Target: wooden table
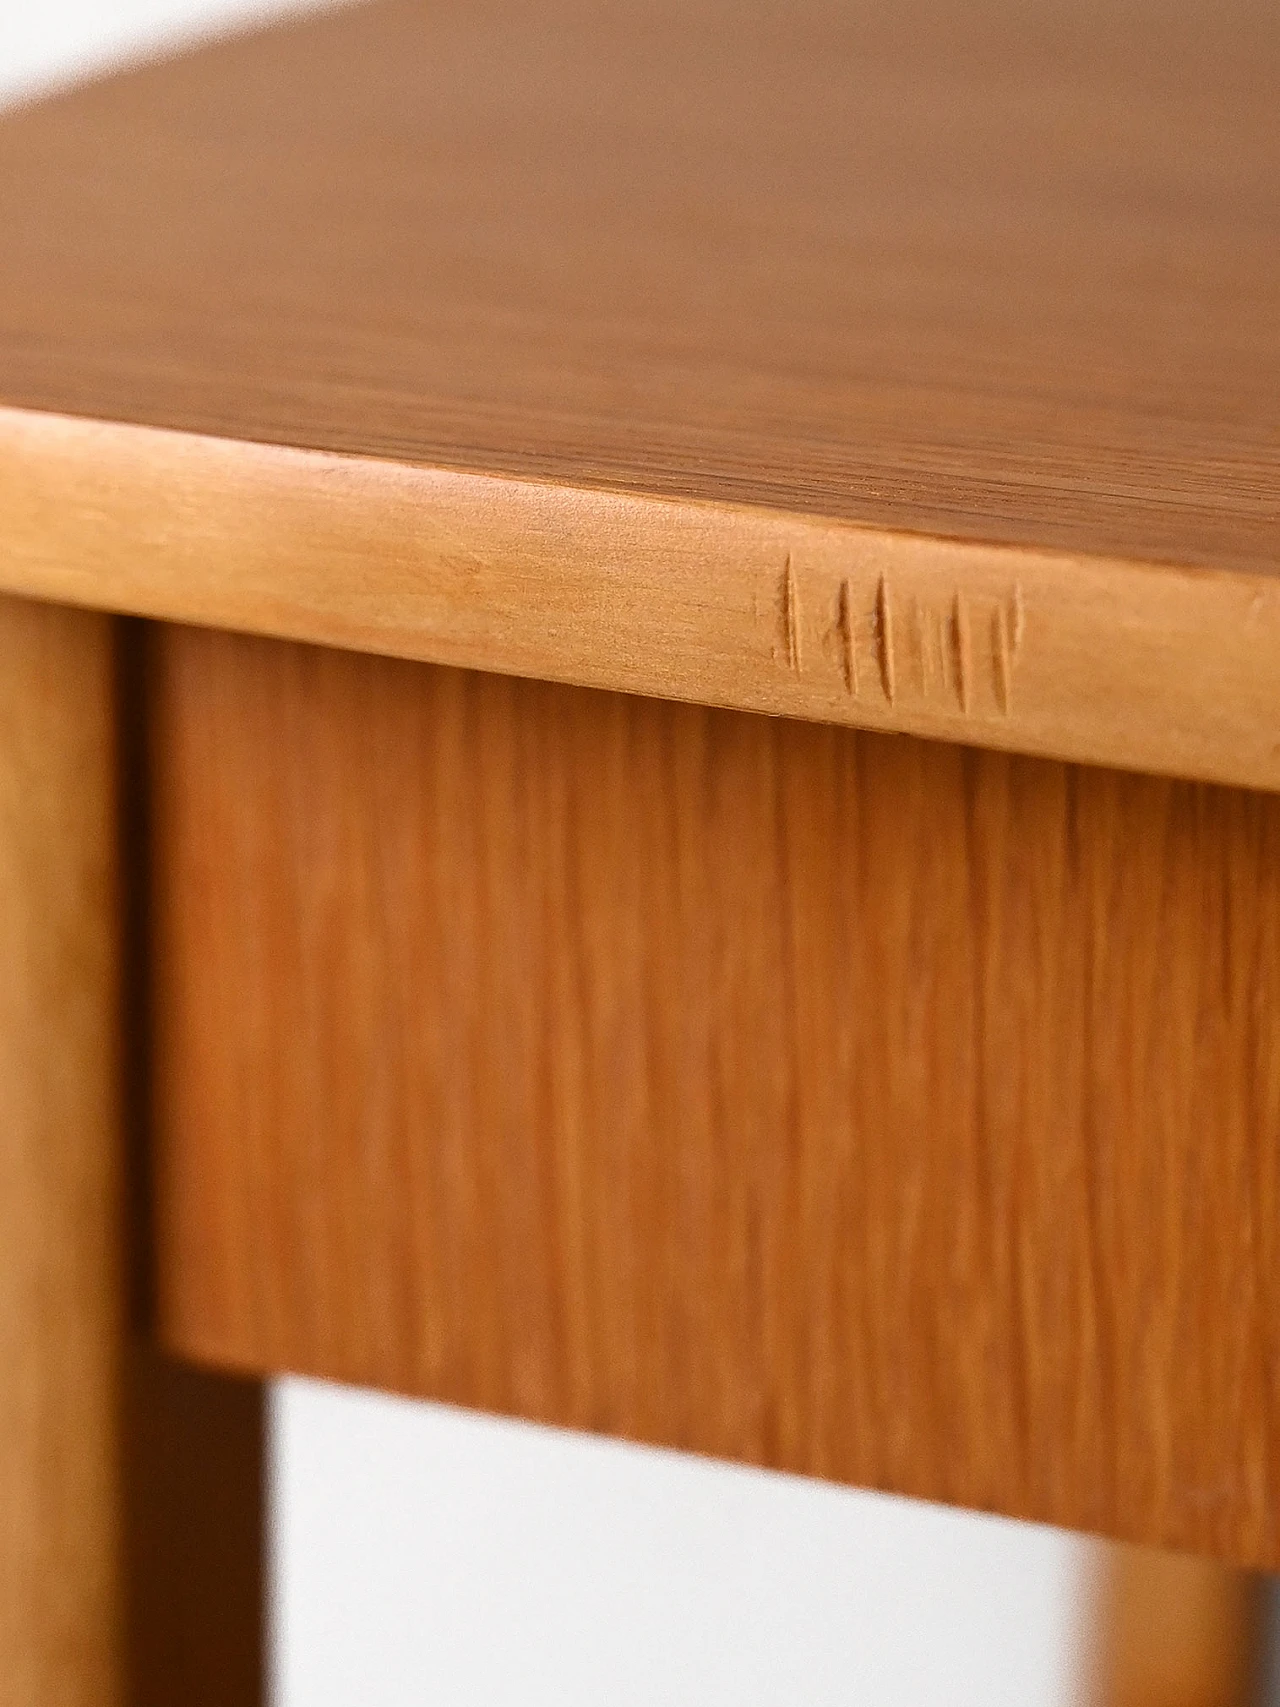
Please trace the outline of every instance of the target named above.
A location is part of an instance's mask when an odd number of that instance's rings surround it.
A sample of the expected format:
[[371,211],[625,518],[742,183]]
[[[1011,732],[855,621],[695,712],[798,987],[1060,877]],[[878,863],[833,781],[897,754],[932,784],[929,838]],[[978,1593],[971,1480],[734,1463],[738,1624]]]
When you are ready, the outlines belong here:
[[258,1661],[259,1390],[195,1371],[306,1371],[1280,1569],[1280,123],[1280,14],[1265,0],[690,3],[377,0],[115,77],[0,122],[0,679],[0,1508],[0,1695],[7,1703],[250,1700]]

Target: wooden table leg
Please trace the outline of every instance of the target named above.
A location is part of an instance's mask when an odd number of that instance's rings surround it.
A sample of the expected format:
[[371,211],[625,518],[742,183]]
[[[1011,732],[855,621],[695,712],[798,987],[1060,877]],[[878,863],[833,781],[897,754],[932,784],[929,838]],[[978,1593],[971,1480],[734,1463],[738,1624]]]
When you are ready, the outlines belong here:
[[5,598],[0,601],[0,1707],[150,1707],[165,1701],[244,1707],[260,1698],[260,1388],[181,1370],[130,1337],[130,1272],[146,1265],[129,1261],[126,1147],[127,1110],[140,1113],[146,1093],[127,1097],[129,1014],[123,965],[127,884],[121,882],[119,684],[116,625],[107,617]]
[[130,1707],[256,1707],[264,1696],[262,1482],[263,1391],[260,1382],[225,1377],[186,1367],[146,1345],[130,1348],[126,1382],[125,1480],[126,1698]]
[[112,625],[105,617],[5,599],[0,614],[0,1514],[0,1702],[105,1707],[121,1700],[124,1626],[120,1433],[125,1298],[121,1241],[122,1173],[119,1134],[120,1032]]
[[1261,1702],[1264,1580],[1254,1573],[1233,1569],[1208,1558],[1135,1546],[1110,1548],[1102,1580],[1097,1707],[1254,1707]]

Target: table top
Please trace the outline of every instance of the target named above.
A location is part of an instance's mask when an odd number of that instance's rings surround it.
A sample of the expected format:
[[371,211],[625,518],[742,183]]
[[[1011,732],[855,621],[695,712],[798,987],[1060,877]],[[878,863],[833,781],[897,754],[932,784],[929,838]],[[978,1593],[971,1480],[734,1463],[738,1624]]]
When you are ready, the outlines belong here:
[[451,662],[1267,787],[1280,787],[1280,11],[1268,0],[865,1],[563,0],[533,9],[493,0],[378,0],[216,45],[13,112],[0,121],[0,582],[19,591]]

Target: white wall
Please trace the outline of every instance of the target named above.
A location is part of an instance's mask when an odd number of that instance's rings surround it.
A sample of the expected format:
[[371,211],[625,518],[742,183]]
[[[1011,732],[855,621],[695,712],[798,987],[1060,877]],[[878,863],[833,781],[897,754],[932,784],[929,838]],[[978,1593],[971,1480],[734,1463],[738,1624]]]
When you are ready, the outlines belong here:
[[311,1382],[285,1381],[274,1392],[275,1698],[288,1707],[404,1707],[427,1702],[459,1707],[825,1707],[864,1702],[885,1707],[1059,1707],[1078,1698],[1089,1547],[1056,1531],[498,1420]]
[[161,52],[236,26],[314,8],[319,0],[0,0],[0,101],[23,99],[151,52]]
[[[276,1386],[272,1430],[273,1661],[276,1707],[602,1707],[740,1707],[867,1702],[879,1707],[1063,1707],[1079,1693],[1092,1547],[1060,1533],[613,1444],[300,1381]],[[16,100],[111,63],[291,6],[263,0],[0,0],[0,99]]]

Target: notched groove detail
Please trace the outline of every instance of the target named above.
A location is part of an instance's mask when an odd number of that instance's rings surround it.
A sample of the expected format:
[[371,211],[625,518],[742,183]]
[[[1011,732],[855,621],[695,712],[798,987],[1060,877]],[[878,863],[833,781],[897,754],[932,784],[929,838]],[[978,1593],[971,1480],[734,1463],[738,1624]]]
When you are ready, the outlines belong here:
[[953,602],[951,625],[955,676],[958,701],[962,713],[967,716],[970,711],[970,699],[972,676],[971,641],[967,604],[963,593],[957,589]]
[[943,615],[937,609],[931,609],[929,613],[929,630],[931,646],[937,659],[941,693],[945,696],[950,692],[950,656],[944,633],[945,623]]
[[859,697],[860,687],[857,648],[856,622],[853,606],[852,586],[849,579],[845,577],[840,588],[838,612],[838,629],[840,637],[846,689],[854,698]]
[[1013,674],[1025,633],[1025,612],[1020,583],[1015,585],[1012,597],[998,606],[992,614],[993,681],[997,703],[1002,714],[1007,717],[1011,713]]
[[876,608],[878,656],[881,679],[884,693],[890,705],[896,701],[896,670],[894,646],[893,614],[889,584],[886,576],[882,574],[879,579]]
[[993,674],[996,700],[1002,714],[1008,716],[1010,707],[1011,671],[1006,616],[1003,606],[998,606],[992,613],[991,623],[993,656]]
[[794,674],[800,675],[803,671],[799,588],[792,557],[788,554],[781,585],[781,601],[783,624],[783,637],[788,665]]
[[[1020,582],[1000,595],[954,585],[939,598],[927,590],[895,593],[888,572],[878,572],[870,590],[867,576],[846,573],[820,601],[826,611],[818,638],[819,670],[838,670],[847,696],[861,700],[876,682],[888,707],[921,705],[964,718],[1011,715],[1016,669],[1026,640],[1027,612]],[[776,629],[771,655],[797,677],[805,673],[803,589],[793,556],[788,552],[775,592]]]

